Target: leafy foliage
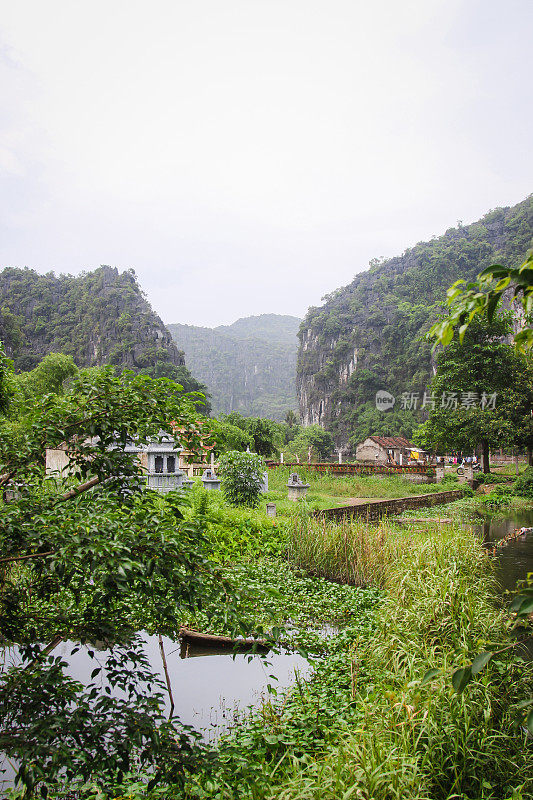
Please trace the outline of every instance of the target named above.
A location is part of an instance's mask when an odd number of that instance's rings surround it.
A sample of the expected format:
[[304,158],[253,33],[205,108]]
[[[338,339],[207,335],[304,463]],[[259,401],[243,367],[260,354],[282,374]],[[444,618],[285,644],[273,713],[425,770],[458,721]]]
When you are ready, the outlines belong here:
[[210,396],[207,387],[194,378],[187,367],[183,365],[177,366],[169,361],[159,359],[152,366],[139,370],[139,374],[146,374],[155,379],[162,378],[167,378],[179,384],[183,387],[183,391],[188,394],[196,393],[198,398],[197,407],[204,414],[209,414],[211,410]]
[[283,426],[269,419],[265,418],[245,417],[235,411],[230,414],[222,417],[222,422],[241,429],[252,439],[252,449],[260,455],[267,457],[276,454],[283,440],[284,432]]
[[290,444],[291,451],[297,454],[302,461],[307,460],[309,449],[313,458],[319,461],[326,460],[332,454],[334,446],[334,442],[332,434],[317,425],[313,425],[300,428],[298,434]]
[[445,346],[451,341],[454,330],[458,329],[461,342],[469,325],[476,316],[485,314],[491,322],[498,304],[512,288],[514,298],[520,297],[525,319],[525,323],[514,337],[515,344],[525,352],[533,347],[533,328],[531,324],[531,316],[533,309],[533,251],[530,251],[521,265],[517,268],[506,267],[499,264],[491,265],[480,272],[476,281],[467,283],[463,278],[455,282],[447,291],[448,316],[433,326],[428,334],[436,338],[437,342]]
[[514,490],[517,495],[530,498],[533,500],[533,467],[528,466],[522,473],[516,481],[514,485]]
[[460,399],[464,393],[473,392],[480,399],[496,393],[494,409],[488,402],[485,407],[480,403],[465,406],[459,401],[456,406],[438,401],[431,410],[428,420],[420,428],[417,437],[423,445],[442,453],[447,449],[462,450],[470,454],[477,445],[483,449],[483,470],[489,472],[489,448],[522,444],[533,446],[533,429],[530,412],[533,405],[533,369],[530,360],[519,354],[503,340],[512,329],[508,317],[498,317],[489,322],[482,318],[475,319],[467,331],[462,344],[457,336],[437,358],[437,373],[431,384],[431,394],[440,399],[453,393]]
[[[0,708],[4,729],[0,735],[1,748],[21,763],[18,777],[25,790],[25,796],[30,797],[38,790],[41,796],[47,796],[48,791],[65,787],[74,790],[89,782],[95,787],[107,788],[120,782],[131,769],[153,768],[150,784],[184,785],[185,769],[195,769],[202,755],[205,769],[207,752],[190,730],[182,729],[178,722],[165,720],[163,685],[154,676],[137,638],[127,643],[116,643],[102,666],[94,666],[89,684],[84,686],[67,676],[68,663],[59,657],[41,658],[36,664],[28,660],[33,649],[24,649],[22,666],[7,674],[0,688]],[[104,676],[109,693],[102,691],[100,676]],[[73,646],[73,654],[80,646]]]
[[[155,380],[129,372],[117,376],[111,367],[79,372],[63,394],[49,393],[35,399],[17,435],[5,424],[0,431],[0,470],[2,483],[16,481],[15,499],[0,507],[1,527],[0,610],[3,639],[19,644],[20,664],[0,678],[0,707],[7,726],[1,732],[0,745],[9,756],[20,760],[19,778],[30,795],[44,775],[48,785],[71,784],[74,774],[81,782],[87,775],[101,788],[120,778],[134,763],[153,767],[152,781],[183,782],[185,769],[196,748],[178,721],[162,723],[162,695],[146,693],[146,683],[154,684],[134,638],[135,631],[145,626],[176,637],[183,614],[193,615],[203,603],[210,603],[212,621],[242,632],[246,624],[228,599],[238,597],[238,591],[227,584],[211,561],[201,515],[184,515],[182,495],[142,491],[141,465],[125,447],[131,440],[140,445],[158,437],[171,422],[181,430],[190,447],[200,446],[202,431],[193,399],[183,395],[181,387],[167,379]],[[84,642],[102,640],[115,644],[102,677],[126,698],[108,698],[93,684],[83,689],[64,675],[65,664],[47,653],[58,638]],[[44,476],[42,456],[45,448],[63,444],[70,459],[68,475]],[[48,648],[35,643],[49,640]]]
[[219,458],[219,473],[222,479],[222,490],[225,497],[230,504],[236,506],[247,506],[254,507],[258,505],[260,493],[262,488],[264,467],[262,458],[258,454],[252,453],[244,453],[237,451],[230,451]]
[[254,441],[251,435],[242,428],[229,422],[224,419],[219,420],[215,419],[210,421],[210,426],[215,443],[215,451],[216,455],[229,451],[243,451],[254,446]]

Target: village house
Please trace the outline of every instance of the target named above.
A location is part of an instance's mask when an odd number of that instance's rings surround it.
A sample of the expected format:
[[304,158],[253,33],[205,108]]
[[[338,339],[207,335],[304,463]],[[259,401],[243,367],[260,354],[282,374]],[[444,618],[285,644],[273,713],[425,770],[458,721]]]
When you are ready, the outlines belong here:
[[356,460],[376,464],[389,464],[406,465],[410,463],[422,462],[425,459],[426,453],[412,444],[405,438],[400,436],[394,437],[390,437],[374,435],[367,438],[356,447]]

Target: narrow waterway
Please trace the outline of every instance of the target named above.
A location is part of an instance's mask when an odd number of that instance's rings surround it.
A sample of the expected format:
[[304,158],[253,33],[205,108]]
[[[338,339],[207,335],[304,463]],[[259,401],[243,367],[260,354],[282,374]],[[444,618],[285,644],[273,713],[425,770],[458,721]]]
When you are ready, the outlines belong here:
[[[510,590],[514,589],[518,580],[525,579],[528,572],[533,572],[533,532],[513,541],[498,549],[498,560],[497,571],[502,590]],[[524,527],[533,527],[533,510],[503,517],[497,516],[492,517],[488,516],[481,524],[474,526],[474,530],[482,537],[484,543],[488,545],[495,545],[515,530]]]

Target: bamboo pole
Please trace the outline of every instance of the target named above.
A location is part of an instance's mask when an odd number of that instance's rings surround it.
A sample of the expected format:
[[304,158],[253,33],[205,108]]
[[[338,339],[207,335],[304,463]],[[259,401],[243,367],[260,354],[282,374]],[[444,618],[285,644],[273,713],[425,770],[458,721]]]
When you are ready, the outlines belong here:
[[159,646],[163,664],[165,676],[170,702],[169,721],[172,717],[174,712],[174,702],[172,690],[167,664],[164,648],[163,640],[161,634],[159,634]]

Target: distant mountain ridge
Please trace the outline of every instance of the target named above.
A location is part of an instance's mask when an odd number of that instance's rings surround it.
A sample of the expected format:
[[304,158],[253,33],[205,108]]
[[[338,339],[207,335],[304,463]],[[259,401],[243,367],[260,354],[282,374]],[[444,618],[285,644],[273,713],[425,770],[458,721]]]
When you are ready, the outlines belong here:
[[143,295],[133,271],[127,270],[121,273],[116,268],[104,266],[77,276],[68,275],[40,274],[31,269],[7,268],[0,272],[0,338],[18,370],[31,370],[49,352],[61,352],[72,355],[78,366],[96,366],[108,364],[142,370],[165,364],[185,369],[183,353],[178,350],[169,332]]
[[197,379],[208,385],[214,414],[236,411],[248,416],[265,416],[277,420],[283,419],[289,410],[297,411],[296,388],[296,356],[298,344],[297,334],[302,320],[288,315],[264,314],[239,319],[232,324],[211,328],[178,324],[166,324],[178,348],[184,351],[187,364]]

